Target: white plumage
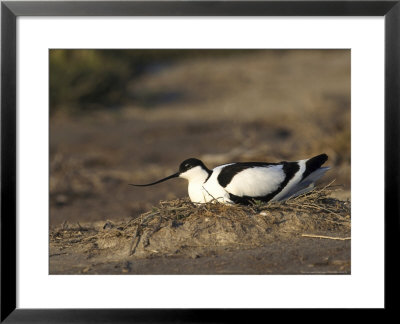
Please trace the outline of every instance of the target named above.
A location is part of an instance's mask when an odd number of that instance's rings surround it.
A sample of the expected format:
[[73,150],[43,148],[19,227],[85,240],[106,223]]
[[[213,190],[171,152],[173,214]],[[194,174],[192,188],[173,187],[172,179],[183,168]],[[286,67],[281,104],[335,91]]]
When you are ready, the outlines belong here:
[[276,166],[258,167],[248,168],[242,171],[235,175],[231,181],[225,188],[226,191],[237,196],[245,196],[258,197],[267,195],[271,193],[278,188],[280,184],[284,181],[285,175],[282,169],[282,165],[278,165]]

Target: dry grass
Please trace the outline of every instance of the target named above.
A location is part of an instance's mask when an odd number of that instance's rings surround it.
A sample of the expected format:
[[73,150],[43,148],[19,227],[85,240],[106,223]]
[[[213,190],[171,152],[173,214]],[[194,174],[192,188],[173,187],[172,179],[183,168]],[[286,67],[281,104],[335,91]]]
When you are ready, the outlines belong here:
[[[153,207],[153,210],[143,214],[139,217],[130,221],[125,225],[124,230],[132,227],[136,228],[132,241],[129,254],[134,254],[142,238],[144,238],[144,245],[148,247],[151,236],[157,232],[162,228],[167,226],[178,227],[182,225],[187,221],[192,222],[199,218],[207,219],[212,218],[217,222],[223,220],[246,227],[255,227],[264,232],[273,218],[273,223],[277,224],[276,218],[277,214],[295,215],[312,218],[338,226],[344,226],[350,228],[350,202],[340,200],[330,197],[333,191],[340,189],[333,187],[332,183],[322,188],[314,188],[314,190],[308,193],[283,202],[272,202],[266,203],[258,202],[250,206],[221,204],[216,201],[210,203],[198,205],[193,204],[188,198],[168,201],[161,201],[158,207]],[[261,220],[264,226],[260,225]]]
[[[277,237],[301,236],[341,238],[337,234],[347,236],[350,232],[350,202],[332,198],[332,193],[340,189],[331,185],[321,188],[315,188],[311,192],[283,202],[256,203],[248,206],[238,205],[227,205],[216,202],[198,205],[193,204],[188,198],[160,202],[158,206],[134,219],[116,224],[110,221],[106,222],[101,228],[76,226],[70,227],[65,223],[58,229],[51,233],[50,240],[54,243],[58,242],[68,246],[78,243],[83,244],[94,243],[97,248],[103,249],[119,247],[129,255],[134,255],[139,249],[141,257],[160,251],[173,253],[184,247],[217,248],[223,246],[260,246]],[[336,231],[335,236],[322,235],[332,231]],[[315,234],[305,233],[310,231],[319,232]]]

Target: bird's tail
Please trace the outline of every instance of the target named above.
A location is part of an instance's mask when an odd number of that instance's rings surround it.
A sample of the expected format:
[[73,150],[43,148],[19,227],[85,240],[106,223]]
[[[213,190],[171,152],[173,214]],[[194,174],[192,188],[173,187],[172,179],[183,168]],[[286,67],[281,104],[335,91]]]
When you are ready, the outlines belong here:
[[306,193],[312,190],[315,186],[315,182],[325,174],[330,168],[328,167],[321,167],[310,174],[291,189],[285,196],[280,199],[280,201],[285,200],[291,197],[295,197]]

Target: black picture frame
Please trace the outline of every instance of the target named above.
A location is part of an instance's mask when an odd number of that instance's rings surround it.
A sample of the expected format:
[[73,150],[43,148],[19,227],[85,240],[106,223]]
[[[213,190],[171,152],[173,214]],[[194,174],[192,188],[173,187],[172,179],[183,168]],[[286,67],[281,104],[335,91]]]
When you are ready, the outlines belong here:
[[392,1],[274,1],[265,1],[100,1],[25,1],[1,1],[1,8],[1,318],[1,322],[10,323],[92,323],[169,322],[183,323],[208,322],[236,322],[242,314],[255,319],[265,315],[263,310],[216,309],[212,310],[175,309],[16,309],[17,294],[16,289],[16,213],[17,209],[16,192],[17,188],[16,177],[16,112],[16,19],[20,16],[384,16],[385,24],[385,206],[385,310],[396,309],[396,298],[398,283],[397,267],[392,264],[398,253],[396,247],[399,243],[399,231],[400,227],[399,214],[399,156],[400,64],[400,0]]

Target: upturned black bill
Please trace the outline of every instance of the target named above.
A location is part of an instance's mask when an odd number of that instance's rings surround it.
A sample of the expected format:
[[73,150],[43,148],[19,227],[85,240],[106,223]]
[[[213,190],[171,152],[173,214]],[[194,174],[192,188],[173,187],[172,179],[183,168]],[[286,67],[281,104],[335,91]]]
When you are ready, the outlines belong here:
[[131,184],[129,185],[136,186],[149,186],[157,184],[173,178],[179,177],[180,173],[178,173],[180,172],[176,173],[167,177],[152,183],[146,184]]

